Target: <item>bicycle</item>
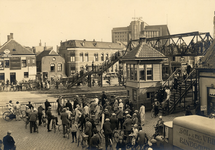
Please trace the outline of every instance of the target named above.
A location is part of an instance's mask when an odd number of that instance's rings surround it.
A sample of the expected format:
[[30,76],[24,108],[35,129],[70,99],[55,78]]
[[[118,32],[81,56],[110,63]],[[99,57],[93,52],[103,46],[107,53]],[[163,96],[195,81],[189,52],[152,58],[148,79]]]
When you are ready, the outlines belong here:
[[[7,121],[13,121],[11,120],[16,119],[16,116],[12,111],[8,110],[10,111],[5,111],[3,114],[3,119]],[[17,114],[22,116],[19,117],[22,119],[23,119],[27,116],[25,114],[22,110],[21,113]]]
[[[66,135],[69,140],[70,137],[70,132],[71,134],[70,129],[70,124],[67,124],[66,126],[65,137]],[[58,131],[61,133],[63,133],[63,125],[58,125]]]
[[57,126],[56,128],[56,123],[55,119],[52,119],[52,129],[54,129],[54,133],[56,133],[56,130]]

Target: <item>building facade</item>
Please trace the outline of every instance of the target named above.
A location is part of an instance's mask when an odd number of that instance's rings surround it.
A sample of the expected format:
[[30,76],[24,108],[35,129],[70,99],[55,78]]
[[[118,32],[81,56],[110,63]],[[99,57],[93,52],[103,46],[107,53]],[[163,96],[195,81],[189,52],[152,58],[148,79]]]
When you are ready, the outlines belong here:
[[146,39],[144,38],[140,40],[140,43],[136,48],[129,52],[122,58],[122,62],[126,65],[125,73],[123,74],[126,74],[126,87],[129,98],[133,101],[137,108],[139,108],[141,103],[145,103],[146,109],[151,109],[151,97],[154,92],[158,90],[158,89],[162,84],[162,61],[167,58],[164,55],[148,45],[145,41]]
[[65,77],[65,62],[64,58],[59,55],[58,53],[53,50],[45,50],[40,53],[40,54],[36,56],[36,60],[37,71],[38,79],[43,81],[47,80],[46,79],[50,81],[60,79],[61,77]]
[[135,20],[131,22],[129,26],[125,27],[121,27],[113,28],[112,31],[112,42],[123,42],[127,43],[131,40],[136,40],[140,38],[143,34],[146,38],[158,37],[161,36],[170,35],[169,30],[167,26],[168,25],[149,25],[146,23],[140,20]]
[[[122,44],[118,43],[104,42],[91,41],[81,40],[69,40],[71,41],[61,42],[59,49],[59,53],[64,59],[65,57],[65,68],[66,74],[68,77],[75,73],[80,71],[82,70],[86,70],[92,66],[92,63],[95,67],[97,65],[101,65],[101,64],[109,59],[112,54],[113,56],[115,52],[120,51],[125,49],[125,48]],[[108,71],[113,73],[118,71],[119,69],[119,64],[117,61]]]
[[213,21],[214,27],[214,32],[213,39],[215,39],[215,10],[214,12],[214,17]]
[[21,45],[13,39],[13,34],[12,32],[9,36],[8,34],[8,41],[1,46],[0,49],[0,80],[5,82],[7,80],[14,83],[17,81],[19,82],[23,80],[34,80],[36,77],[36,59],[35,54],[31,51],[27,49]]

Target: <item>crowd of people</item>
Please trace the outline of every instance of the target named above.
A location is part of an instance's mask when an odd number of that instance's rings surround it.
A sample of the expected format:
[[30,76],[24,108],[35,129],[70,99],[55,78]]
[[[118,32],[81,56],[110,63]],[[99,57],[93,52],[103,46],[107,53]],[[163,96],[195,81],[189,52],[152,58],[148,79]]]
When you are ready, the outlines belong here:
[[[53,120],[54,120],[57,126],[60,118],[63,129],[63,136],[65,139],[67,132],[67,128],[70,127],[70,133],[72,136],[72,143],[78,142],[81,135],[82,138],[87,137],[87,144],[90,149],[98,149],[101,145],[101,138],[99,135],[102,129],[105,139],[105,146],[106,150],[109,146],[113,146],[112,142],[114,137],[113,133],[118,130],[119,132],[118,140],[116,144],[116,149],[126,149],[126,145],[130,144],[134,146],[144,146],[149,145],[148,141],[148,137],[145,132],[142,128],[144,128],[145,122],[145,107],[142,103],[139,110],[135,110],[132,102],[128,99],[123,100],[114,96],[107,96],[104,90],[100,98],[97,97],[92,99],[88,99],[85,95],[81,96],[77,95],[71,98],[65,98],[61,96],[56,100],[57,104],[57,115],[53,115],[52,107],[48,99],[44,103],[45,109],[42,104],[37,108],[33,107],[30,101],[26,106],[26,115],[28,119],[26,123],[30,123],[30,133],[34,132],[38,132],[38,126],[41,126],[45,118],[47,122],[47,131],[50,132],[52,131],[50,127]],[[16,107],[12,106],[12,102],[10,102],[10,107],[12,112],[17,112],[20,107],[20,105]],[[39,122],[37,125],[37,120]]]

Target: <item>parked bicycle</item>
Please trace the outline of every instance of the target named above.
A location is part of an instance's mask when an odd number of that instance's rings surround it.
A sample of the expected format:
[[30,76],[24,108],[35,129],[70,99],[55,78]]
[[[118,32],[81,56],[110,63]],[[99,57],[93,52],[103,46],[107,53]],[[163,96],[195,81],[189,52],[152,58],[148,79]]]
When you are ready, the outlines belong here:
[[25,119],[26,118],[26,114],[24,110],[21,110],[19,114],[15,115],[13,112],[8,110],[9,111],[5,111],[3,114],[3,119],[7,121],[12,121],[13,119],[17,119],[16,116],[18,115],[20,119]]

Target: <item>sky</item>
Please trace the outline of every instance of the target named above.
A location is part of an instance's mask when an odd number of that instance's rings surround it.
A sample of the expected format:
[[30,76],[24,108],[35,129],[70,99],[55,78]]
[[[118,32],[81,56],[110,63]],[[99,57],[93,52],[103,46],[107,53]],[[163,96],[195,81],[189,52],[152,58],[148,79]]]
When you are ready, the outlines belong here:
[[25,46],[38,46],[41,39],[43,45],[52,46],[56,49],[56,45],[60,45],[60,41],[73,40],[81,40],[85,39],[91,42],[94,38],[97,41],[111,42],[111,30],[115,27],[125,27],[129,25],[133,17],[142,17],[143,21],[150,25],[158,25],[167,24],[169,28],[170,34],[176,34],[196,31],[203,32],[209,32],[213,37],[213,20],[215,8],[215,0],[0,0],[0,43],[1,45],[5,43],[9,34],[14,33],[14,39],[19,43]]

